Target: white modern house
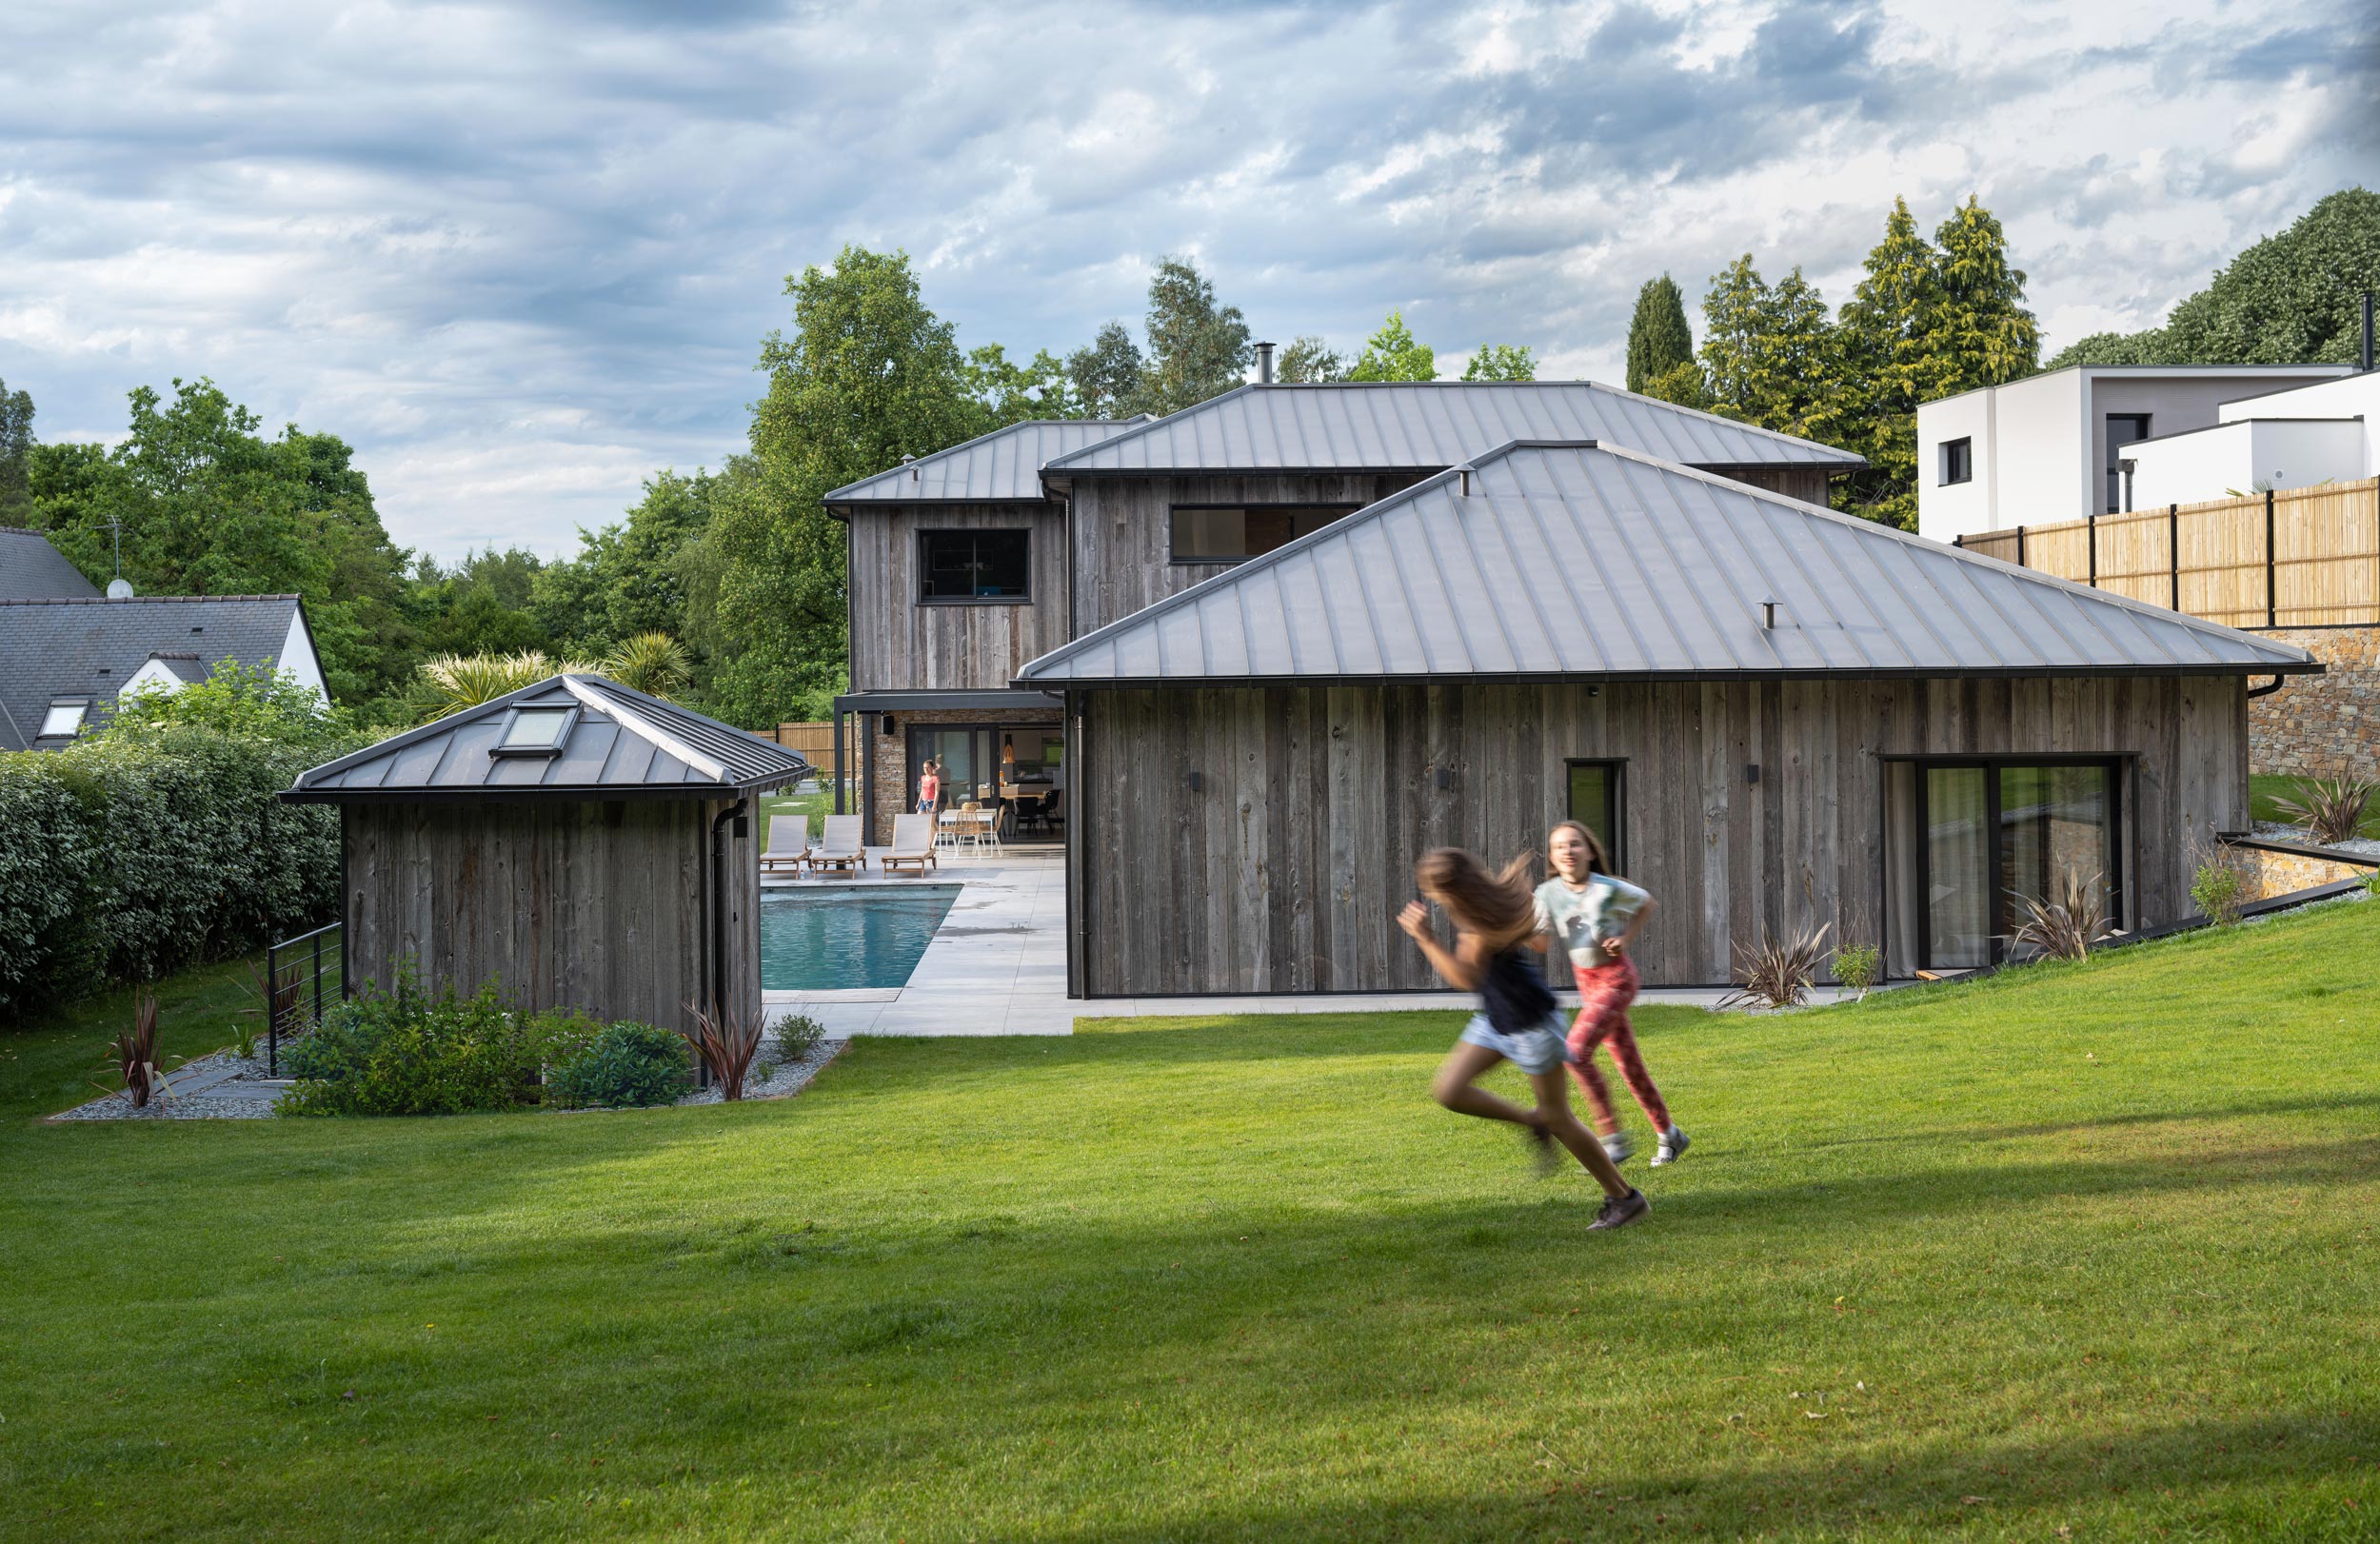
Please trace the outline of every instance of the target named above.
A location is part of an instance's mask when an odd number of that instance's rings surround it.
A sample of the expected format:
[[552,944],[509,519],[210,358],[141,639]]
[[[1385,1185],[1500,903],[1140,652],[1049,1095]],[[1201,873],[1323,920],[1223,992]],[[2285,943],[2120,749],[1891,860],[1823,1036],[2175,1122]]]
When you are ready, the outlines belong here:
[[[2057,370],[1923,404],[1917,410],[1920,535],[1947,543],[1954,536],[2077,519],[2124,507],[2120,447],[2221,425],[2226,405],[2339,380],[2353,373],[2353,365],[2279,366],[2085,366]],[[2200,497],[2222,497],[2219,485]]]
[[2157,434],[2115,448],[2125,494],[2124,508],[2150,508],[2251,493],[2360,480],[2380,473],[2380,372],[2365,372],[2269,392],[2221,404],[2215,425]]

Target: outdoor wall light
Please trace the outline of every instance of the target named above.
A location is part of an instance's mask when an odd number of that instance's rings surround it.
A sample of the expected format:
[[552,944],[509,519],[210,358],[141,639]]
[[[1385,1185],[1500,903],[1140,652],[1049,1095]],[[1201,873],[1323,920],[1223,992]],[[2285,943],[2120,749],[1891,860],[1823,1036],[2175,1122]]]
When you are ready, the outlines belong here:
[[1760,766],[1756,763],[1746,763],[1746,782],[1751,783],[1757,783],[1760,780]]
[[898,732],[898,723],[894,716],[887,714],[883,717],[881,723],[881,733],[886,737],[894,737]]
[[1447,790],[1451,787],[1452,778],[1451,768],[1441,766],[1436,769],[1435,780],[1437,788],[1442,791]]
[[1188,783],[1191,790],[1195,792],[1202,790],[1202,775],[1198,769],[1193,769],[1188,772]]

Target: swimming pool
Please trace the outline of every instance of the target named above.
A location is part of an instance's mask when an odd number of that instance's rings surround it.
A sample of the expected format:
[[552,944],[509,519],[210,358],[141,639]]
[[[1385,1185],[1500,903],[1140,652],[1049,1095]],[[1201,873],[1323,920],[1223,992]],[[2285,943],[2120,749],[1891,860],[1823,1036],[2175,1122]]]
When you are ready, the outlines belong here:
[[762,985],[767,991],[816,991],[904,986],[956,897],[959,885],[904,885],[900,888],[851,886],[763,894],[760,912]]

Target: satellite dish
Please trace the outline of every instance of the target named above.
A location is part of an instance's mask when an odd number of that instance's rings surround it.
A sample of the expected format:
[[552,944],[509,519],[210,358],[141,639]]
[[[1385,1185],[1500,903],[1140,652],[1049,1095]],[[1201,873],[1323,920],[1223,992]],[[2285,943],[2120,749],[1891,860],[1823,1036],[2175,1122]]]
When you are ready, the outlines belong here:
[[119,576],[109,582],[106,590],[107,599],[115,600],[133,599],[134,591],[129,582]]

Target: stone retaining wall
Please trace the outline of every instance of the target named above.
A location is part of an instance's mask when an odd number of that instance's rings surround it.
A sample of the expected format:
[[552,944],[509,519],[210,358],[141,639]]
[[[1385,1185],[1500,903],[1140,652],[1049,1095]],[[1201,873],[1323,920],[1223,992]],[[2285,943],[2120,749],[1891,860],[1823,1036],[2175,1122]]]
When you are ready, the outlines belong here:
[[2258,629],[2265,636],[2308,649],[2327,665],[2326,675],[2288,677],[2279,692],[2250,701],[2250,766],[2252,772],[2327,778],[2347,774],[2380,779],[2380,627]]
[[2241,843],[2230,843],[2229,852],[2248,879],[2250,888],[2245,900],[2268,900],[2349,880],[2359,880],[2380,865],[2380,861],[2340,857],[2326,858]]

